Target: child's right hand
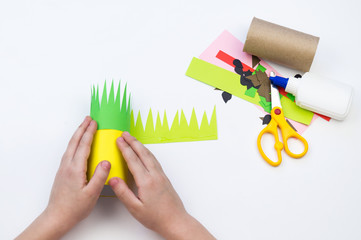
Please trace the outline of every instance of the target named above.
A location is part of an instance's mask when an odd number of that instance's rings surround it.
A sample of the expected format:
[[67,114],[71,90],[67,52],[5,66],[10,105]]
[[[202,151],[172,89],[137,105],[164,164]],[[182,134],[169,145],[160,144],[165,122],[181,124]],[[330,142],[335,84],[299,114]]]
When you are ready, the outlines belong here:
[[131,214],[140,222],[145,226],[157,232],[167,239],[215,239],[199,222],[187,213],[181,200],[163,171],[161,166],[155,157],[146,147],[127,132],[124,132],[121,137],[117,139],[117,144],[122,153],[130,171],[134,177],[136,185],[138,188],[138,197],[133,193],[122,179],[118,178],[113,178],[108,182],[117,196],[124,204]]

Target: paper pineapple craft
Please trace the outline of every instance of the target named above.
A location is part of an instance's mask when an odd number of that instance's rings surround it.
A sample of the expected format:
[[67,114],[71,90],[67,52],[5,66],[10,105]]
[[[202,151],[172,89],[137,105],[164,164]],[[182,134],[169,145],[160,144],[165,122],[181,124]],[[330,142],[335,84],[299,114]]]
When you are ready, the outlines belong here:
[[98,128],[95,134],[93,141],[91,153],[88,162],[88,169],[87,173],[88,181],[92,177],[98,164],[104,160],[111,162],[111,169],[107,180],[105,184],[108,185],[108,181],[113,177],[119,177],[126,181],[127,180],[128,170],[126,163],[121,153],[116,144],[116,139],[121,136],[123,131],[130,131],[130,118],[131,114],[130,105],[130,95],[127,102],[127,87],[125,86],[122,98],[120,94],[120,81],[116,92],[116,96],[114,99],[114,85],[112,82],[109,96],[108,98],[106,83],[104,85],[101,101],[99,99],[99,87],[93,86],[91,97],[91,107],[90,116],[98,123]]

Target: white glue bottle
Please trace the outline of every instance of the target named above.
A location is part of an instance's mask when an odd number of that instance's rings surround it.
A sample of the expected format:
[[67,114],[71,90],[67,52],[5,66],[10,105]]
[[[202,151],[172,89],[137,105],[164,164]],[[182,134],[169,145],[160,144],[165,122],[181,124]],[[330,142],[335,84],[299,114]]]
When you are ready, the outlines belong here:
[[308,72],[301,77],[299,74],[291,78],[285,78],[277,76],[270,76],[270,80],[274,85],[282,87],[288,92],[295,96],[295,103],[302,108],[327,116],[337,120],[343,120],[347,115],[351,104],[352,94],[353,94],[352,87],[336,81],[326,80]]

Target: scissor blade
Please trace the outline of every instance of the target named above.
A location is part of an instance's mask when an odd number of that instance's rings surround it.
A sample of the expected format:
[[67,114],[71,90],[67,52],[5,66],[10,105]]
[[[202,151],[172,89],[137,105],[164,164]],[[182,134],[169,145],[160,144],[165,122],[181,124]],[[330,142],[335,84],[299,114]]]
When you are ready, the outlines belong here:
[[[270,82],[271,86],[271,100],[272,110],[274,107],[278,107],[282,108],[280,101],[280,97],[278,88],[271,83]],[[274,71],[270,72],[270,76],[274,77],[275,75]]]
[[274,107],[278,107],[282,108],[280,100],[279,90],[278,89],[276,85],[275,87],[272,83],[271,85],[271,98],[272,110]]

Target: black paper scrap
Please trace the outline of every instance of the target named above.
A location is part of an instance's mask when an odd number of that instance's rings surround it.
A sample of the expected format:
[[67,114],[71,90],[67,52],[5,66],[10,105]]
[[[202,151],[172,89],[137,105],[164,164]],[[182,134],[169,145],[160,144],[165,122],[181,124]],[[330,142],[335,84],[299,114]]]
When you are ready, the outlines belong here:
[[271,120],[271,115],[269,114],[265,115],[264,117],[260,117],[260,118],[262,121],[262,125],[268,125]]
[[224,91],[222,94],[222,97],[225,103],[227,103],[232,97],[233,96],[229,93]]

